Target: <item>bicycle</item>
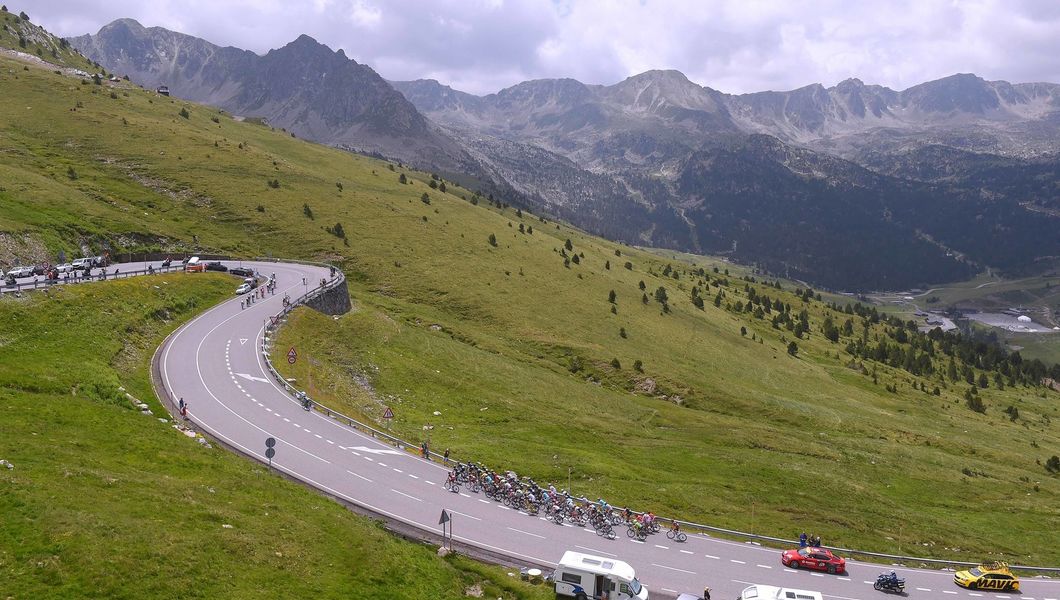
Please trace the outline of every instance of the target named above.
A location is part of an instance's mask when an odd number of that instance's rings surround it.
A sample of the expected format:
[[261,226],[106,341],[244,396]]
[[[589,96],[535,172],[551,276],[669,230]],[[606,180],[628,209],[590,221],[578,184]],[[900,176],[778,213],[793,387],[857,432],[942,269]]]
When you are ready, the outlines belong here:
[[460,487],[459,483],[453,480],[447,478],[443,485],[443,489],[447,490],[453,493],[459,493]]
[[683,532],[678,530],[670,529],[667,533],[667,538],[683,544],[687,539],[687,535]]

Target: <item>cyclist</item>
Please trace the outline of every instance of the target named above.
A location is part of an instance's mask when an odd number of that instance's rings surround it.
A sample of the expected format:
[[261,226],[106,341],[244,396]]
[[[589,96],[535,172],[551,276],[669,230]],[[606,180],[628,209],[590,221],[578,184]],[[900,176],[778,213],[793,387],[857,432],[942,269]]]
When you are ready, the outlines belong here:
[[676,534],[680,533],[680,526],[679,522],[675,520],[672,524],[670,528],[670,532],[671,532],[676,535]]

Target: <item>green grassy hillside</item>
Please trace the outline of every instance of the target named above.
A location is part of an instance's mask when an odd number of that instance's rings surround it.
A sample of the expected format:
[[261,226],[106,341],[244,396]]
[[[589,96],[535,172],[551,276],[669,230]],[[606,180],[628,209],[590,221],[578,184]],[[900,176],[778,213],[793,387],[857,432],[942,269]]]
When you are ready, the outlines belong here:
[[[1000,553],[1014,560],[1059,563],[1060,551],[1050,533],[1060,528],[1060,481],[1040,464],[1060,451],[1056,393],[1045,391],[1023,366],[1002,376],[992,358],[975,349],[955,358],[956,380],[946,375],[949,341],[918,339],[914,350],[903,326],[835,310],[809,296],[742,279],[749,274],[710,260],[646,252],[607,242],[450,185],[432,188],[427,174],[297,141],[284,132],[233,120],[220,112],[122,86],[93,85],[32,68],[0,71],[0,94],[21,100],[0,105],[0,221],[9,252],[75,253],[80,245],[127,250],[199,248],[247,255],[270,254],[338,261],[349,275],[356,311],[337,320],[301,311],[283,331],[279,346],[295,345],[314,360],[300,362],[289,375],[315,383],[313,393],[327,403],[374,420],[392,404],[399,433],[417,439],[427,431],[435,448],[451,446],[457,454],[562,483],[571,467],[575,492],[664,513],[781,536],[813,529],[828,542],[884,550],[967,557]],[[988,386],[975,388],[986,414],[967,409],[970,385],[983,375]],[[839,328],[849,319],[852,327],[831,343],[823,334],[828,317]],[[893,349],[879,361],[867,356],[883,340]],[[765,295],[784,308],[762,309]],[[910,354],[917,374],[902,368]]]
[[[399,540],[329,499],[267,472],[267,468],[215,447],[209,450],[157,419],[166,414],[152,395],[148,374],[148,360],[167,332],[232,293],[230,278],[218,275],[188,277],[180,274],[76,286],[0,301],[0,456],[15,468],[0,467],[0,587],[5,598],[260,598],[264,593],[275,597],[462,598],[466,589],[478,584],[489,597],[546,598],[545,590],[518,584],[498,569],[481,566],[462,558],[439,559],[431,548]],[[123,390],[148,403],[155,415],[141,415]]]

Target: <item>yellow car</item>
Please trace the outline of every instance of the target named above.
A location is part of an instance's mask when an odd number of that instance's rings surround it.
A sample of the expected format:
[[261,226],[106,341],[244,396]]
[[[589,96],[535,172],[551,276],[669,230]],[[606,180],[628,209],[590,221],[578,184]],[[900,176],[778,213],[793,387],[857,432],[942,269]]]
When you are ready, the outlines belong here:
[[991,590],[996,591],[1019,591],[1019,580],[1009,569],[1007,564],[1002,562],[986,564],[968,570],[958,571],[954,576],[954,582],[959,586],[969,589]]

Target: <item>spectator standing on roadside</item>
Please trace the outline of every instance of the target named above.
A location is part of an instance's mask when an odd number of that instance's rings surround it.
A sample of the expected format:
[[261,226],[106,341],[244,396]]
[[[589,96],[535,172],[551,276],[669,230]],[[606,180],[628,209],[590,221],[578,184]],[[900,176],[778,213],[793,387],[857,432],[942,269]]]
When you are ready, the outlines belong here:
[[444,452],[443,462],[447,465],[449,464],[450,449],[446,448]]
[[711,597],[710,594],[711,589],[709,587],[705,587],[703,593],[702,600],[710,600]]
[[421,454],[423,458],[429,458],[429,450],[428,445],[426,441],[423,441],[421,445]]
[[814,535],[812,539],[812,545],[815,547],[820,547],[822,542],[821,543],[821,539],[819,535]]
[[799,543],[800,547],[806,547],[808,544],[808,537],[806,533],[807,532],[802,532],[799,537]]
[[183,411],[183,409],[185,405],[184,399],[181,397],[179,400],[178,407],[178,411]]
[[188,403],[184,403],[180,410],[180,413],[184,421],[188,421],[187,411],[188,413]]

